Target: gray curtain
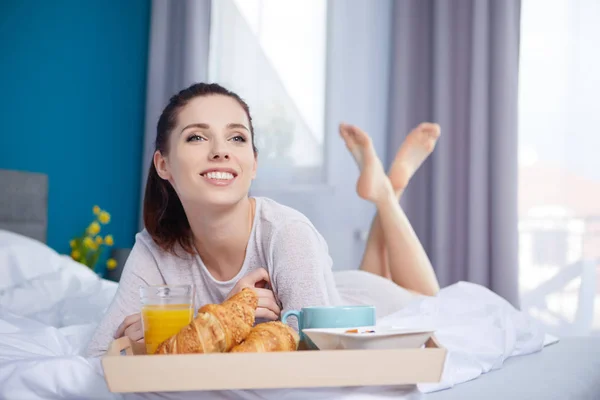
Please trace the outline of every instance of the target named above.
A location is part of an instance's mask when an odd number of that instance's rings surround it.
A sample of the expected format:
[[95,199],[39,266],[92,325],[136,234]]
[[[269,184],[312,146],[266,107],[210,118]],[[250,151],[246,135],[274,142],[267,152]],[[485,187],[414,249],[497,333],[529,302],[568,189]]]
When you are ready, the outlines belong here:
[[147,174],[153,155],[156,127],[160,114],[173,94],[195,82],[206,81],[208,74],[208,64],[211,6],[211,0],[152,0],[147,86],[145,131],[142,161],[142,167],[139,227],[143,230],[143,221],[141,217],[143,209],[143,199]]
[[390,136],[387,156],[390,161],[407,132],[421,121],[433,121],[442,125],[442,136],[432,157],[415,176],[403,198],[402,203],[436,270],[442,287],[463,280],[485,285],[518,307],[517,163],[517,116],[520,0],[404,0],[394,2],[393,23],[392,68],[390,90]]

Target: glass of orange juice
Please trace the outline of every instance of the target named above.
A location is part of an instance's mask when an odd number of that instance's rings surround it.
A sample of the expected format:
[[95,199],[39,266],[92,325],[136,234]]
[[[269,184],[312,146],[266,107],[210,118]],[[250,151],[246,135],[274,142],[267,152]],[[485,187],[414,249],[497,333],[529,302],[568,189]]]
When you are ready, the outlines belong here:
[[146,350],[147,354],[153,354],[158,346],[165,340],[176,334],[193,320],[194,316],[194,285],[158,285],[139,288],[140,292],[142,305],[142,320]]

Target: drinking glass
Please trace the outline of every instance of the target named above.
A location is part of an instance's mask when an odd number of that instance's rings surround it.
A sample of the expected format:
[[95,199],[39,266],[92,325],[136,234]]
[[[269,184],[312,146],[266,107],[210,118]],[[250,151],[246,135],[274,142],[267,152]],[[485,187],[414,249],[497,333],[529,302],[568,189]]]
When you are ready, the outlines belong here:
[[158,346],[164,341],[177,333],[184,327],[193,321],[194,313],[194,285],[158,285],[154,286],[141,287],[140,292],[142,307],[142,323],[147,354],[153,354]]

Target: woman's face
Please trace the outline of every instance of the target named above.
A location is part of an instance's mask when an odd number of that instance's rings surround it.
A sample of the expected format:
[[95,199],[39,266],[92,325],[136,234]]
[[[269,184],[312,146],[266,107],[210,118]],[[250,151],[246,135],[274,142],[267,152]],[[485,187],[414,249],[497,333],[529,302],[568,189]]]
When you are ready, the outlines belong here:
[[176,126],[169,135],[169,153],[163,156],[157,151],[154,156],[154,163],[160,177],[169,181],[184,204],[197,204],[206,206],[234,204],[248,195],[251,182],[256,176],[257,163],[252,144],[249,121],[245,111],[235,99],[222,95],[211,95],[194,98],[179,112]]

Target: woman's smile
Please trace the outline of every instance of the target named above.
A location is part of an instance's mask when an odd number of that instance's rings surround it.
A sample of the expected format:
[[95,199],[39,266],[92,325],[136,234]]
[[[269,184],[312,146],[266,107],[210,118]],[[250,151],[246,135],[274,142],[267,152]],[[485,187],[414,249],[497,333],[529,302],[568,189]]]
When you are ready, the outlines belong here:
[[211,168],[201,173],[200,176],[208,183],[217,186],[228,186],[232,184],[236,179],[238,174],[235,170],[228,168]]

